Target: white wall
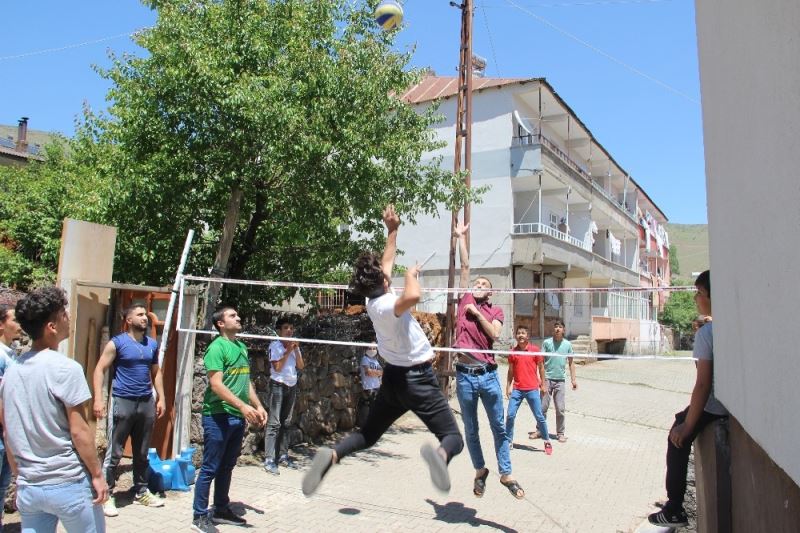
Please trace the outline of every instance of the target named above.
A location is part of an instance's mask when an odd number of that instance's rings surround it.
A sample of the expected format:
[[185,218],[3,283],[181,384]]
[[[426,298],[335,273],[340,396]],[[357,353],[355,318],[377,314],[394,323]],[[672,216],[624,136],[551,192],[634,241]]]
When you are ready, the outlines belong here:
[[796,386],[800,371],[797,331],[798,269],[800,254],[797,232],[800,227],[800,58],[800,2],[793,0],[697,0],[696,5],[704,125],[714,324],[716,394],[751,436],[794,481],[800,484],[800,422],[800,387]]

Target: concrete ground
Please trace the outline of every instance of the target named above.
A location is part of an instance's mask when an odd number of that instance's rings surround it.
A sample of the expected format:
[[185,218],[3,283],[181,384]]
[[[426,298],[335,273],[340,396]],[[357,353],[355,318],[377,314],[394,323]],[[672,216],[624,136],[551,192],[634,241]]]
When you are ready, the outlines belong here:
[[[500,483],[487,419],[482,413],[480,434],[491,473],[484,498],[472,496],[473,470],[466,450],[450,464],[452,488],[449,494],[440,494],[432,485],[418,450],[423,443],[436,441],[413,414],[403,417],[374,448],[348,458],[331,470],[315,496],[305,499],[300,490],[301,479],[313,449],[294,449],[302,468],[298,471],[282,469],[280,476],[271,476],[257,466],[240,466],[235,470],[231,494],[234,510],[244,514],[252,531],[309,532],[342,531],[352,532],[401,531],[472,531],[476,528],[506,532],[633,532],[665,497],[664,485],[666,436],[674,413],[686,406],[695,375],[692,361],[602,361],[578,368],[578,389],[567,394],[567,444],[554,443],[554,455],[545,456],[541,440],[529,440],[526,432],[534,427],[532,413],[524,405],[518,414],[512,459],[514,474],[527,492],[524,500],[516,500]],[[169,492],[165,508],[150,509],[120,501],[120,516],[107,520],[108,531],[123,533],[190,530],[192,493]],[[17,513],[6,516],[7,531],[19,531]],[[555,417],[552,408],[547,421],[555,433]],[[221,532],[241,531],[235,526],[219,526]]]

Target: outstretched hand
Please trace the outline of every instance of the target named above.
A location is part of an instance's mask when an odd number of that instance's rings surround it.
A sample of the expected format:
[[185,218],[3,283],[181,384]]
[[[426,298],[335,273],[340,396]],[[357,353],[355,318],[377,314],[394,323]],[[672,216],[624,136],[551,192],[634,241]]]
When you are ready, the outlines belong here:
[[386,206],[383,212],[383,221],[389,233],[398,229],[400,224],[400,219],[396,212],[393,203]]
[[460,238],[464,236],[469,228],[470,223],[466,224],[462,223],[464,222],[459,222],[456,226],[454,230],[454,235],[455,233],[456,238]]

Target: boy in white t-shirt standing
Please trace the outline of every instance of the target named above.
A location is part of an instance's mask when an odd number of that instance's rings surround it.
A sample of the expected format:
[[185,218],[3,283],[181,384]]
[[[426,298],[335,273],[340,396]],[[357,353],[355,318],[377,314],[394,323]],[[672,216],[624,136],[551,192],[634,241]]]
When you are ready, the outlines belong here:
[[367,311],[373,323],[380,353],[387,363],[383,371],[382,381],[376,400],[363,428],[348,435],[333,448],[321,448],[315,456],[310,469],[303,479],[302,490],[307,496],[313,493],[331,466],[347,455],[372,446],[397,419],[411,409],[438,438],[441,446],[422,445],[421,454],[428,464],[433,483],[440,490],[449,492],[450,482],[447,463],[463,449],[463,440],[448,403],[441,391],[431,364],[434,354],[430,344],[419,324],[410,314],[410,309],[420,300],[420,287],[417,279],[419,265],[410,268],[406,271],[404,292],[398,297],[389,288],[395,258],[397,235],[400,219],[390,204],[383,212],[383,220],[388,232],[385,250],[381,257],[371,253],[363,253],[356,262],[350,286],[355,293],[368,298]]
[[[296,465],[290,458],[288,454],[288,441],[286,433],[294,408],[298,376],[297,371],[304,369],[304,362],[298,343],[294,341],[273,340],[269,346],[270,366],[270,391],[269,414],[265,436],[265,460],[264,467],[267,472],[274,475],[279,475],[278,465],[295,469]],[[294,326],[287,317],[280,317],[276,323],[276,329],[280,337],[294,337]]]
[[377,357],[378,353],[377,348],[368,348],[362,358],[360,364],[361,381],[363,389],[364,396],[360,405],[359,405],[358,422],[359,427],[363,426],[373,405],[378,393],[381,383],[383,372],[381,364]]

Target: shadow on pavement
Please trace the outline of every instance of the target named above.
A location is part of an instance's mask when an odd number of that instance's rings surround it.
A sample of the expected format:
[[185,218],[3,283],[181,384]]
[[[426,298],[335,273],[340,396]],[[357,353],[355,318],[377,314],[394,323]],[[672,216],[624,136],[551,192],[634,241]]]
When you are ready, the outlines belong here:
[[424,500],[432,506],[436,515],[435,520],[437,520],[452,524],[457,524],[461,523],[468,524],[474,527],[484,526],[508,533],[518,533],[517,530],[492,521],[481,519],[477,517],[477,510],[467,507],[462,502],[449,502],[445,505],[441,505],[429,499]]

